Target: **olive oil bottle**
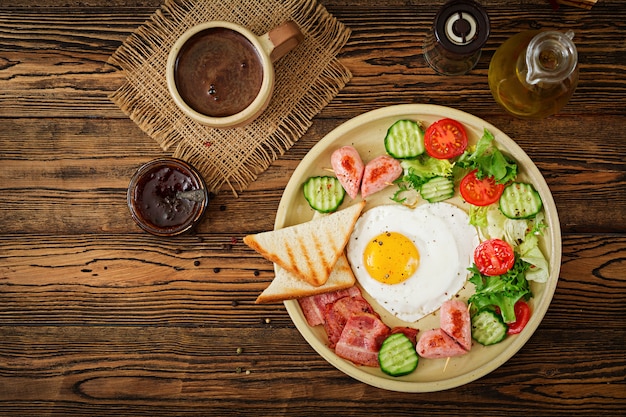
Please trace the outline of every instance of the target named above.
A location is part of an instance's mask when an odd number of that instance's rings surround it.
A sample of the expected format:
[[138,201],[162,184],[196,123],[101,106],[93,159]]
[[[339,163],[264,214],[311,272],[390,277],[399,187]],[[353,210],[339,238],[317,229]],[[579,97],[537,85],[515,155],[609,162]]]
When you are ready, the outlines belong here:
[[578,81],[577,50],[572,40],[574,33],[570,31],[564,34],[556,31],[526,31],[513,36],[503,43],[495,52],[490,63],[488,75],[489,86],[495,100],[507,111],[517,117],[534,119],[547,117],[559,112],[569,100],[576,89]]

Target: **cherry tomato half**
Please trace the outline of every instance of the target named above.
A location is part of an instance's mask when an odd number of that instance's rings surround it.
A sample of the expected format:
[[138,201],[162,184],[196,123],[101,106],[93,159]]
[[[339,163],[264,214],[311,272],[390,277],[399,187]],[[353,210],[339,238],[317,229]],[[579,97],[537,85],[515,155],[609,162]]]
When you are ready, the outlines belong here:
[[460,193],[464,200],[471,204],[478,206],[486,206],[498,201],[504,190],[504,184],[498,184],[493,177],[486,177],[479,180],[476,176],[477,170],[473,170],[462,179],[460,183]]
[[511,335],[520,333],[529,321],[531,315],[531,311],[529,306],[524,300],[520,300],[515,303],[514,310],[516,319],[515,322],[509,323],[507,333]]
[[480,273],[487,276],[495,276],[504,274],[511,269],[514,263],[515,259],[513,248],[506,242],[500,239],[495,238],[484,241],[477,246],[474,252],[474,261]]
[[428,155],[438,159],[449,159],[461,155],[466,149],[468,142],[467,134],[463,126],[455,120],[447,118],[437,121],[429,126],[425,133],[425,148]]

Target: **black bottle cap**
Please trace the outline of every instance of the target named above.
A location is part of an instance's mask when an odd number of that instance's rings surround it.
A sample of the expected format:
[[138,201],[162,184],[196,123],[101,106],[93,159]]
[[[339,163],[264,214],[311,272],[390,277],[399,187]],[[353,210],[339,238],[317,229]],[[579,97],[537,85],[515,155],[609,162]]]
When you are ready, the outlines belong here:
[[446,50],[459,55],[470,55],[482,48],[486,42],[489,35],[490,29],[489,19],[485,10],[476,2],[469,0],[453,0],[443,5],[435,17],[434,29],[437,40]]

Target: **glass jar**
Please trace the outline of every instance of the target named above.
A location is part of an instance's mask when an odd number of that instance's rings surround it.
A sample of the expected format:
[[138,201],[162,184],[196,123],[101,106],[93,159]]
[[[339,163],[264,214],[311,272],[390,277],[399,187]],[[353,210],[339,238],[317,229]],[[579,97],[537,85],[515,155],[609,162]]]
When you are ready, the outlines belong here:
[[175,158],[160,158],[142,165],[132,177],[127,191],[127,203],[133,219],[144,231],[159,236],[175,236],[192,230],[201,220],[207,208],[209,198],[209,194],[202,176],[193,166],[182,160]]
[[488,75],[489,86],[495,100],[508,112],[518,117],[535,119],[547,117],[559,112],[570,99],[578,84],[578,58],[576,46],[572,41],[574,34],[571,30],[566,33],[555,31],[526,31],[511,37],[498,48],[491,59]]

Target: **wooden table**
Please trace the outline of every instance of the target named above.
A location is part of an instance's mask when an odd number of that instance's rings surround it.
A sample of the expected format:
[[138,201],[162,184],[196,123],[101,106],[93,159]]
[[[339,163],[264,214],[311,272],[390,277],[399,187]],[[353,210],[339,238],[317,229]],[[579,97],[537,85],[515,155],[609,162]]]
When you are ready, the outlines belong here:
[[[424,36],[443,0],[322,0],[329,11],[354,31],[340,58],[355,77],[319,115],[303,138],[237,197],[222,191],[211,201],[208,216],[195,234],[169,239],[148,236],[133,223],[125,203],[128,180],[141,163],[166,154],[107,98],[123,81],[123,73],[105,63],[112,52],[161,5],[159,0],[112,0],[108,2],[65,0],[1,0],[0,13],[0,414],[29,416],[182,415],[251,415],[294,416],[317,415],[558,415],[617,416],[626,413],[626,85],[626,0],[600,0],[590,11],[564,6],[554,12],[547,1],[491,1],[488,8],[493,30],[477,67],[466,76],[440,77],[426,66],[420,50]],[[366,111],[400,103],[430,103],[454,107],[483,118],[511,136],[535,162],[551,187],[560,216],[563,238],[562,270],[554,299],[544,320],[526,346],[500,368],[473,383],[443,392],[413,394],[385,391],[356,381],[333,368],[305,342],[281,305],[254,305],[255,298],[273,276],[273,266],[242,244],[243,235],[271,229],[282,192],[297,164],[319,139],[343,122]],[[574,29],[580,57],[580,86],[560,115],[531,123],[508,116],[494,103],[487,85],[487,67],[495,48],[511,35],[530,28]]]

